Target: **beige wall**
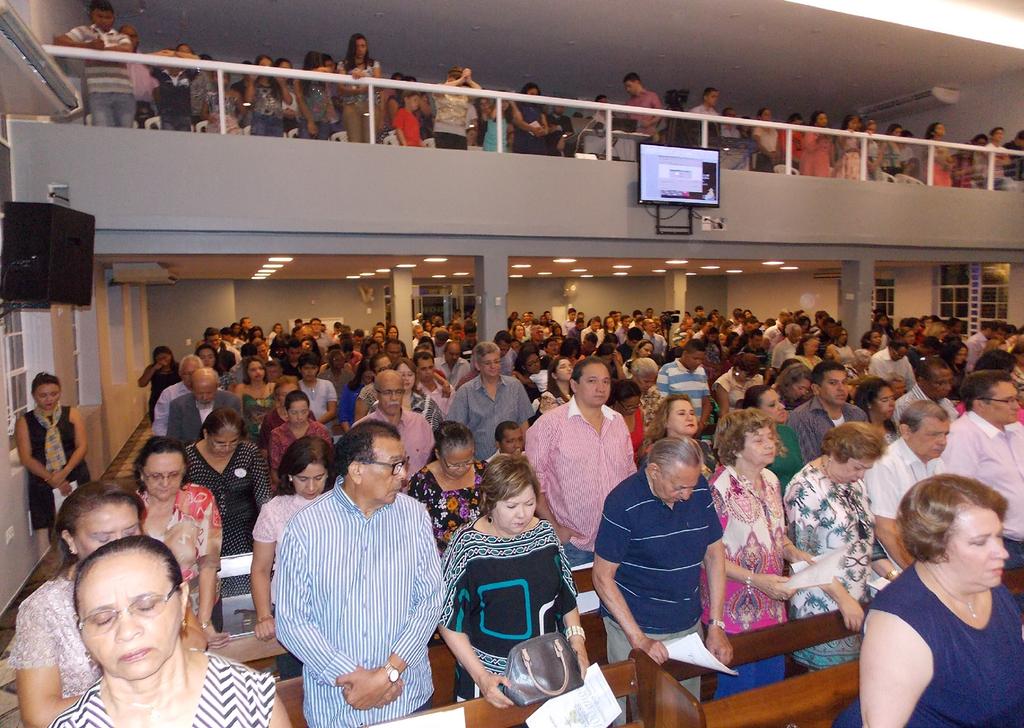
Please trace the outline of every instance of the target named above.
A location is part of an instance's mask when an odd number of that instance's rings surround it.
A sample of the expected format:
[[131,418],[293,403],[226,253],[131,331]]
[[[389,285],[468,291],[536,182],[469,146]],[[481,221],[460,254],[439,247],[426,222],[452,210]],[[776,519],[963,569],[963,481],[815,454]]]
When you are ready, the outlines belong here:
[[772,273],[743,274],[728,278],[727,309],[739,308],[750,309],[760,318],[776,317],[780,309],[814,311],[820,309],[828,310],[835,317],[838,313],[838,279],[828,280],[815,279],[809,272],[779,272]]

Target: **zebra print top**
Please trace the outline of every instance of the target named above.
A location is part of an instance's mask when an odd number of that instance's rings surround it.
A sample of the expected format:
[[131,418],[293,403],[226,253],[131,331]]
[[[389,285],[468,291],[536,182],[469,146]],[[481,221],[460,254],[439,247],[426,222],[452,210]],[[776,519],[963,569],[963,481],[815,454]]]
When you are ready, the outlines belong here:
[[[256,672],[218,656],[209,654],[209,664],[192,724],[193,728],[268,728],[275,699],[275,683],[272,674]],[[79,700],[56,718],[49,728],[114,728],[114,723],[107,713],[100,694],[102,679],[92,685]]]

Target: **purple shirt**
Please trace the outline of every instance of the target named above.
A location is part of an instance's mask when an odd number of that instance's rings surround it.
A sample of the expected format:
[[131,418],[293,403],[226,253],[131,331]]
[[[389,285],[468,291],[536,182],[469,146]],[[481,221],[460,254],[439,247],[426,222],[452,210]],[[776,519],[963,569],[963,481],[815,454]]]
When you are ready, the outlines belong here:
[[[662,105],[658,95],[654,92],[646,89],[636,96],[632,96],[626,101],[626,105],[644,108],[657,109],[661,109]],[[656,116],[642,115],[631,115],[638,123],[638,131],[643,134],[654,135],[660,117]]]
[[942,456],[947,472],[974,478],[993,488],[1007,498],[1009,505],[1004,523],[1004,531],[1007,538],[1018,541],[1024,540],[1024,427],[1019,423],[1008,425],[1001,430],[986,421],[973,411],[951,423],[947,446]]
[[[397,427],[409,461],[407,473],[411,475],[417,473],[429,462],[435,442],[432,428],[423,415],[403,408],[401,420]],[[382,411],[378,410],[367,415],[356,423],[370,421],[391,422]]]

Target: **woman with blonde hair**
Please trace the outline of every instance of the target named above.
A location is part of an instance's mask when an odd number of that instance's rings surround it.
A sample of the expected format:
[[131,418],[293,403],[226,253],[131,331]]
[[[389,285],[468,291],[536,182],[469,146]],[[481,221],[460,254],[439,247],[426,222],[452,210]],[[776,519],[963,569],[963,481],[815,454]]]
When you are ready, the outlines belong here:
[[698,439],[698,420],[691,398],[686,394],[677,393],[666,396],[658,406],[650,423],[645,429],[645,437],[638,451],[639,468],[645,467],[647,455],[654,443],[666,437],[686,438],[693,439],[700,446],[702,454],[702,474],[709,479],[717,468],[717,460],[710,446],[705,442]]

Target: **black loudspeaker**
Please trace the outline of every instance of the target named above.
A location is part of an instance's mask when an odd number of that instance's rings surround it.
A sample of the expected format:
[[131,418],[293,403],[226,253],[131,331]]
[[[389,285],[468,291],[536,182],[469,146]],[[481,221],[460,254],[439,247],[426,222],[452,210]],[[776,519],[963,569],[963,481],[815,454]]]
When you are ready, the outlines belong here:
[[0,258],[0,296],[6,301],[44,303],[61,303],[87,306],[91,305],[95,222],[94,216],[49,203],[6,202],[3,206],[2,251]]

